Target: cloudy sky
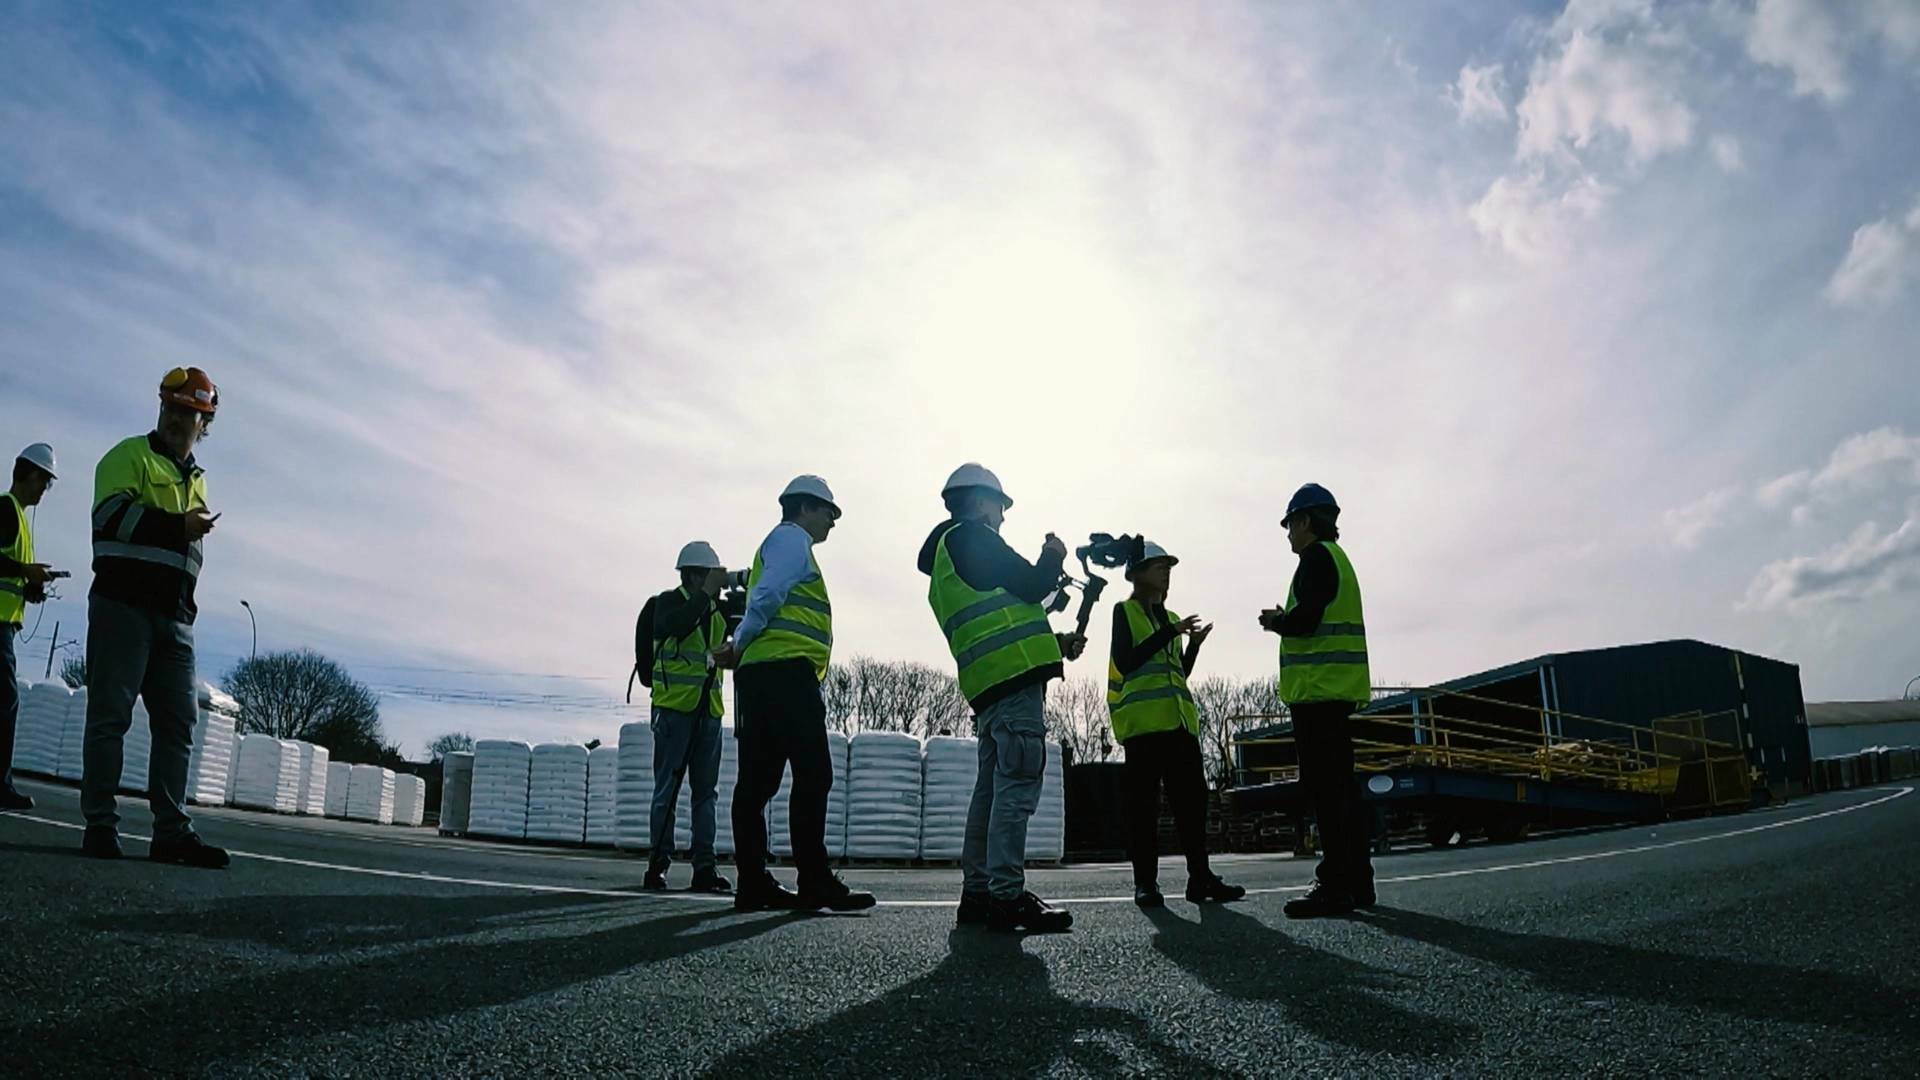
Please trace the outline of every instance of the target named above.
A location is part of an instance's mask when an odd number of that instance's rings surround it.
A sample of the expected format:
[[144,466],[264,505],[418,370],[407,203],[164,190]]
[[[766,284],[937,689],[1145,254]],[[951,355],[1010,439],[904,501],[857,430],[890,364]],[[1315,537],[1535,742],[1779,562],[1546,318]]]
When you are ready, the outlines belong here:
[[[820,557],[834,595],[841,655],[945,659],[913,560],[951,467],[974,458],[998,470],[1017,500],[1005,533],[1031,555],[1045,532],[1144,531],[1183,557],[1172,604],[1219,622],[1204,667],[1249,676],[1273,670],[1273,643],[1253,622],[1291,573],[1277,511],[1307,479],[1334,490],[1365,590],[1377,681],[1424,683],[1547,651],[1691,636],[1798,662],[1809,699],[1891,697],[1920,669],[1920,127],[1920,6],[1909,0],[1457,3],[989,5],[254,5],[169,12],[162,5],[15,3],[0,18],[0,440],[55,442],[68,475],[37,518],[43,557],[80,571],[23,654],[83,625],[90,465],[116,440],[151,425],[157,376],[178,363],[208,367],[226,406],[202,457],[221,518],[202,585],[202,674],[215,676],[249,648],[244,597],[259,611],[261,648],[318,647],[385,691],[387,727],[412,752],[449,727],[535,739],[612,736],[639,602],[672,582],[673,553],[696,536],[742,566],[777,514],[773,496],[798,471],[828,476],[847,514]],[[567,710],[423,700],[409,686],[561,698]]]

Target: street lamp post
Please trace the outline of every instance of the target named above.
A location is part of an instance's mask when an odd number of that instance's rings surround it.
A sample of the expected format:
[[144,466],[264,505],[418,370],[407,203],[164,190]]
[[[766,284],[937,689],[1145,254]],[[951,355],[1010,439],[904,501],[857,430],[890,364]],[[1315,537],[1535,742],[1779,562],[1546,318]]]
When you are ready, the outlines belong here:
[[1903,692],[1903,700],[1911,698],[1913,689],[1916,682],[1920,682],[1920,675],[1916,675],[1913,679],[1910,680]]
[[250,622],[251,638],[250,659],[257,658],[257,623],[252,607],[247,600],[243,599],[239,602],[248,612]]

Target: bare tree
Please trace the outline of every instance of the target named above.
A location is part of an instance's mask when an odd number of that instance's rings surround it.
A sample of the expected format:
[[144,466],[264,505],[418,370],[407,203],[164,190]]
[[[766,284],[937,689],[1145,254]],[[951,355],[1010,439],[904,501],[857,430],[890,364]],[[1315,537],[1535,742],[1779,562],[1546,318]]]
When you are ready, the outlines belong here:
[[1118,751],[1111,727],[1104,685],[1091,677],[1066,678],[1049,685],[1046,704],[1046,721],[1049,740],[1065,746],[1073,764],[1111,760]]
[[1266,678],[1237,680],[1222,676],[1210,676],[1191,685],[1199,715],[1201,747],[1209,785],[1217,789],[1229,785],[1232,779],[1232,742],[1242,731],[1269,723],[1286,714],[1284,706],[1278,701],[1273,680]]
[[377,694],[354,679],[339,664],[311,650],[273,652],[237,662],[222,679],[222,688],[240,704],[239,730],[244,733],[262,733],[285,739],[301,739],[327,748],[335,761],[373,763],[400,759],[397,748],[384,743],[379,719]]
[[84,656],[76,657],[70,655],[63,658],[60,665],[59,674],[62,680],[69,688],[78,689],[87,685],[86,672],[86,664]]
[[437,762],[454,752],[469,752],[473,750],[474,740],[471,734],[462,732],[449,732],[436,737],[428,746],[429,760]]

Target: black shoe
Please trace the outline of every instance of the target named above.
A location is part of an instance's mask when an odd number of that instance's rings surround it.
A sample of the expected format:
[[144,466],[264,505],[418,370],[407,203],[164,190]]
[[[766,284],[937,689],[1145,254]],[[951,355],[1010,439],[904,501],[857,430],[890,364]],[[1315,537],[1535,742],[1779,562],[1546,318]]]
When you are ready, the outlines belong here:
[[989,920],[991,905],[990,895],[983,893],[974,893],[963,890],[958,908],[957,925],[965,926],[972,925],[985,925]]
[[666,891],[668,885],[663,872],[650,870],[644,876],[642,888],[648,891]]
[[1165,904],[1165,898],[1156,885],[1136,885],[1134,893],[1134,901],[1139,908],[1146,909],[1164,908]]
[[150,844],[149,859],[156,862],[169,863],[205,869],[226,869],[230,863],[229,855],[225,850],[206,844],[196,833],[189,833],[180,838],[168,840],[156,838]]
[[1307,895],[1288,902],[1284,905],[1284,911],[1288,918],[1302,919],[1343,915],[1354,911],[1354,900],[1348,893],[1331,888],[1323,884],[1316,884]]
[[738,912],[754,912],[774,910],[796,910],[799,900],[797,894],[784,888],[769,874],[759,884],[751,884],[744,878],[734,896],[734,909]]
[[1228,884],[1217,876],[1195,880],[1189,880],[1185,890],[1185,898],[1191,903],[1225,903],[1234,902],[1244,899],[1246,895],[1246,889],[1241,886]]
[[698,870],[694,873],[690,888],[692,892],[719,895],[731,895],[732,887],[728,880],[713,870]]
[[1377,901],[1376,892],[1370,881],[1366,886],[1353,891],[1353,900],[1356,908],[1370,909],[1376,906]]
[[87,826],[83,835],[82,853],[89,857],[103,859],[119,859],[123,857],[123,852],[119,842],[116,828],[101,826]]
[[1024,930],[1029,932],[1046,933],[1064,932],[1070,930],[1073,921],[1071,913],[1050,905],[1030,892],[1025,892],[1015,900],[992,899],[987,927],[991,930],[1008,932]]
[[824,909],[836,912],[850,912],[873,908],[877,902],[872,893],[852,890],[834,874],[821,881],[802,885],[798,895],[797,907],[802,910],[819,910]]
[[35,804],[32,798],[12,788],[0,789],[0,812],[9,811],[25,811],[33,809]]

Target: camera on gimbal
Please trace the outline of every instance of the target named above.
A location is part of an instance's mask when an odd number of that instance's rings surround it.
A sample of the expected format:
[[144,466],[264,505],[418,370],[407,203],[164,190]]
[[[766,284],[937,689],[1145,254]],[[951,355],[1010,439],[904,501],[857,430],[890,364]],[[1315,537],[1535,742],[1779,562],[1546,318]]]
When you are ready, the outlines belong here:
[[715,597],[715,606],[726,621],[729,634],[733,631],[743,619],[746,610],[748,595],[747,583],[750,572],[746,570],[736,570],[726,574],[722,592]]
[[1081,565],[1085,580],[1077,581],[1064,571],[1053,598],[1045,608],[1050,614],[1063,611],[1068,603],[1067,588],[1078,587],[1081,591],[1081,601],[1077,615],[1077,635],[1085,636],[1093,606],[1099,599],[1107,583],[1106,579],[1093,572],[1094,566],[1110,569],[1120,568],[1144,558],[1144,537],[1126,534],[1116,536],[1105,533],[1090,534],[1088,543],[1075,549],[1074,553]]

